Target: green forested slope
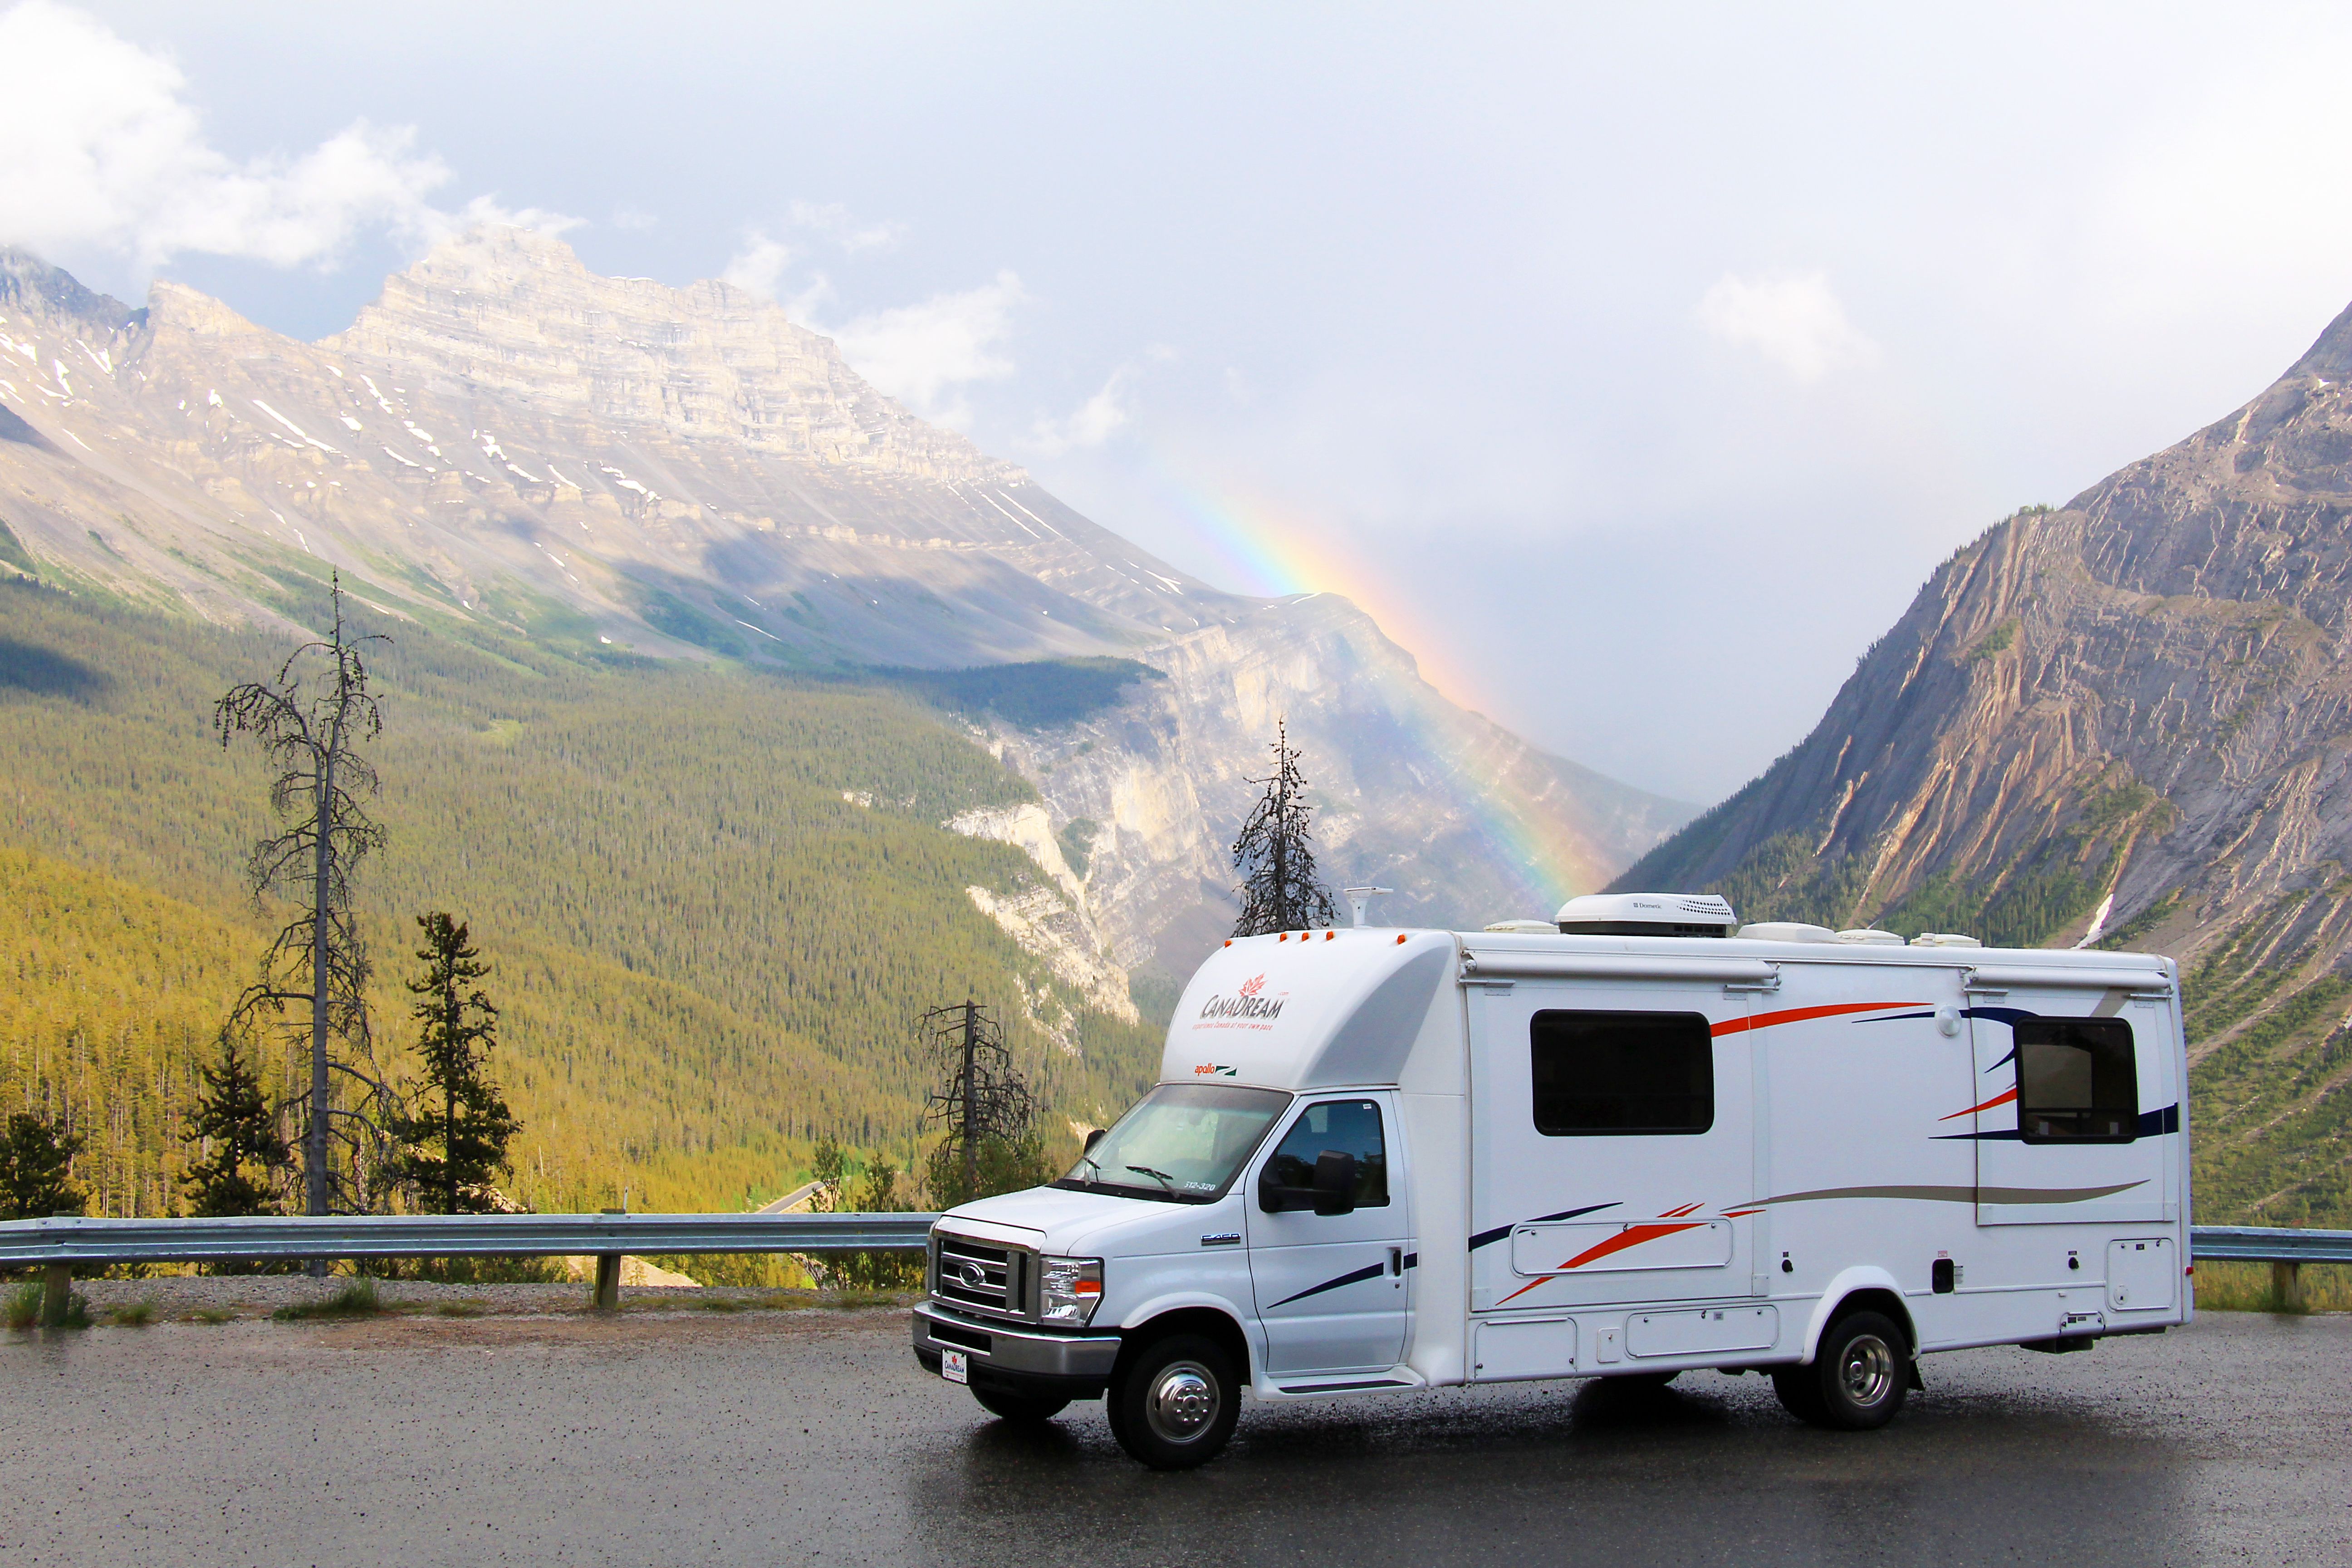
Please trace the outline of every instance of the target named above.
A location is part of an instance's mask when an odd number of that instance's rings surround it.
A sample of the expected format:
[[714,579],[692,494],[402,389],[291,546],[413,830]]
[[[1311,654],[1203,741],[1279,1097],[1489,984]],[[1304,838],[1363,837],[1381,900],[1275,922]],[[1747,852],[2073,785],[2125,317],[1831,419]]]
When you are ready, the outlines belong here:
[[[1087,1013],[1073,1054],[1024,1017],[1016,975],[1037,995],[1054,982],[971,905],[967,886],[1008,889],[1034,871],[1018,850],[944,832],[936,824],[966,806],[1028,798],[1026,784],[906,698],[879,688],[790,683],[739,671],[565,658],[463,626],[369,620],[395,639],[373,660],[388,730],[375,748],[389,847],[364,868],[360,894],[378,968],[378,1033],[389,1057],[405,1035],[404,976],[417,911],[445,906],[466,919],[498,967],[492,994],[506,1010],[503,1070],[526,1130],[517,1146],[518,1194],[542,1208],[611,1201],[627,1184],[634,1206],[732,1207],[792,1185],[821,1133],[904,1161],[915,1146],[926,1079],[909,1027],[922,1007],[971,994],[996,1006],[1054,1112],[1099,1120],[1147,1082],[1158,1053],[1145,1033]],[[177,1166],[170,1126],[220,1008],[249,973],[265,925],[238,888],[243,853],[267,826],[260,761],[210,737],[210,702],[232,681],[273,673],[290,644],[251,632],[219,631],[17,583],[0,585],[0,848],[11,906],[26,910],[0,954],[24,978],[0,1021],[0,1110],[45,1100],[86,1127],[122,1125],[101,1194],[110,1212],[153,1211]],[[322,585],[281,569],[284,607],[308,625],[320,620]]]

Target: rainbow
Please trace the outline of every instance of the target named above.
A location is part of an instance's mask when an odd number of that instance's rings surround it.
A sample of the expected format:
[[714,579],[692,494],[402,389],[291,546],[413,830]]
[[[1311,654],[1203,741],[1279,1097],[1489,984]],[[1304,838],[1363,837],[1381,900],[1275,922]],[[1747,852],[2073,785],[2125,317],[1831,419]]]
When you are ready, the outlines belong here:
[[[1337,531],[1293,509],[1249,495],[1181,480],[1162,470],[1158,475],[1179,513],[1243,591],[1286,598],[1328,593],[1351,601],[1413,655],[1436,702],[1418,694],[1399,714],[1438,755],[1458,755],[1473,737],[1459,710],[1484,713],[1493,705],[1479,699],[1481,684],[1470,668],[1444,652],[1448,646],[1409,596],[1378,574],[1367,560],[1336,542]],[[1463,792],[1463,802],[1502,859],[1519,869],[1526,914],[1546,916],[1569,896],[1598,889],[1611,875],[1559,806],[1492,772]],[[1499,754],[1489,760],[1499,769],[1508,759]]]

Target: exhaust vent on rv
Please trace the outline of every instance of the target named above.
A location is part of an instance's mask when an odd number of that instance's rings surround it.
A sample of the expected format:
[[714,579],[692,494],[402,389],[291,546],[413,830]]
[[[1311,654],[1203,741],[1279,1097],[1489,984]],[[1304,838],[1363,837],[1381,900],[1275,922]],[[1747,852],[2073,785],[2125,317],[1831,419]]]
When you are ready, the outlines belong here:
[[1569,900],[1556,916],[1559,930],[1565,934],[1595,935],[1634,935],[1727,938],[1738,923],[1729,904],[1719,896],[1663,893],[1589,894]]

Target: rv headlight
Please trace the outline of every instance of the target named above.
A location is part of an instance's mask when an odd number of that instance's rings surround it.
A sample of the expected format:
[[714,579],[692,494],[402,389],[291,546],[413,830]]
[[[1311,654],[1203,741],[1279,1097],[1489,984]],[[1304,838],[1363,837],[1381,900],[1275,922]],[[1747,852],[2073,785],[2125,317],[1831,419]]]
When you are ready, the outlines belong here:
[[1040,1319],[1042,1322],[1084,1326],[1089,1322],[1102,1299],[1103,1263],[1100,1258],[1046,1257],[1041,1258]]

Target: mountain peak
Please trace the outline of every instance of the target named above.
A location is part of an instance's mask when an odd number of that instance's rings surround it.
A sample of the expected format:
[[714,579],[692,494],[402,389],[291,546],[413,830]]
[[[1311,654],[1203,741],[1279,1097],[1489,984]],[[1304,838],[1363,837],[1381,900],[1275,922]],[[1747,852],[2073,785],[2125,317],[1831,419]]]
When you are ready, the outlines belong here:
[[242,316],[224,302],[184,285],[160,278],[151,285],[146,313],[150,325],[160,331],[175,331],[195,336],[218,337],[264,334],[267,331]]
[[137,326],[143,313],[108,295],[88,289],[68,272],[48,264],[32,253],[15,247],[0,246],[0,308],[10,308],[80,321],[110,332]]
[[2302,357],[2287,373],[2287,379],[2308,374],[2333,381],[2352,379],[2352,305],[2348,305],[2330,323]]
[[655,425],[688,440],[733,439],[760,451],[937,479],[1011,483],[1026,478],[1015,466],[988,458],[963,436],[926,423],[856,375],[830,340],[789,321],[781,310],[726,283],[703,280],[677,289],[649,279],[610,279],[593,273],[559,237],[525,228],[492,224],[446,241],[387,283],[348,331],[321,341],[324,350],[376,359],[467,395],[485,394],[603,419]]

